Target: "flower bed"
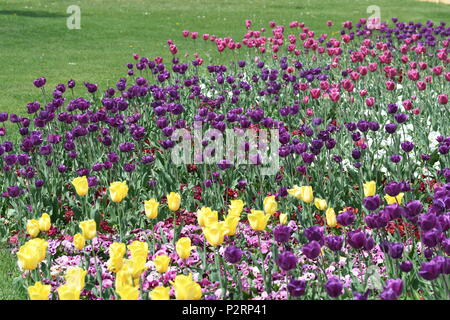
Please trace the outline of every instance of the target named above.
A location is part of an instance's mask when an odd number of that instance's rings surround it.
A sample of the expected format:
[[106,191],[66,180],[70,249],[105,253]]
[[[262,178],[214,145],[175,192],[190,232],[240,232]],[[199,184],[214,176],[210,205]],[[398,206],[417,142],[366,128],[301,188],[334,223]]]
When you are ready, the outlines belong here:
[[[167,41],[173,60],[168,62],[133,55],[134,62],[127,65],[127,77],[119,79],[115,86],[102,91],[95,84],[84,82],[87,93],[77,97],[80,85],[71,80],[49,92],[45,78],[37,78],[33,84],[43,92],[42,100],[27,104],[28,117],[0,112],[0,121],[16,123],[21,139],[10,142],[4,126],[0,131],[3,181],[1,231],[14,246],[22,273],[16,280],[27,289],[31,299],[429,299],[448,299],[450,200],[450,144],[448,98],[450,75],[448,70],[450,30],[444,23],[403,23],[394,18],[374,29],[362,18],[358,23],[344,22],[341,34],[317,35],[302,23],[292,22],[287,28],[270,21],[269,28],[254,29],[250,20],[246,20],[247,31],[239,42],[232,39],[185,31],[182,36],[236,57],[230,65],[207,65],[199,53],[191,60],[179,56],[175,42]],[[224,147],[224,140],[238,142]]]

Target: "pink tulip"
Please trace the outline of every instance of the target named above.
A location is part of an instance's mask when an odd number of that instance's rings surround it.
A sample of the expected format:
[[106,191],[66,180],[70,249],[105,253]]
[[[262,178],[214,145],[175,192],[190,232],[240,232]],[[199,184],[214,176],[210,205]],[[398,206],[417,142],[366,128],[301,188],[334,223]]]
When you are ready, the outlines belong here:
[[442,105],[446,105],[448,102],[448,95],[446,94],[442,94],[438,95],[438,103]]
[[393,81],[389,80],[385,82],[386,89],[390,91],[394,90],[395,88],[395,83]]
[[314,88],[310,90],[311,96],[314,99],[318,99],[320,96],[321,90],[317,88]]
[[368,107],[370,107],[374,106],[375,102],[375,98],[373,97],[368,97],[368,99],[367,97],[365,101],[367,106]]

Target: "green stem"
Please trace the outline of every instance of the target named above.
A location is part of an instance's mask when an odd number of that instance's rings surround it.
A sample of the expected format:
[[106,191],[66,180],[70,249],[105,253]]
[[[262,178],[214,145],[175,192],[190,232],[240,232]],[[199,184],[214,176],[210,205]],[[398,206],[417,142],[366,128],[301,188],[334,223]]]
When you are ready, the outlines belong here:
[[222,291],[222,300],[225,300],[226,292],[226,288],[224,284],[224,282],[222,278],[221,268],[220,261],[220,256],[218,250],[218,248],[216,248],[215,253],[215,259],[216,267],[219,277],[219,279]]

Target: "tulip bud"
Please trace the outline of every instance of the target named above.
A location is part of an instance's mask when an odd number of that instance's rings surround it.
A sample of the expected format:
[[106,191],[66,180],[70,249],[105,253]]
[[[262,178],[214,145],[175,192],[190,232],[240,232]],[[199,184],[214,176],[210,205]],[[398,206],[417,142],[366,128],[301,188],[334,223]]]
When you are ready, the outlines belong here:
[[113,202],[118,203],[120,202],[127,196],[128,192],[128,187],[126,181],[124,182],[119,182],[118,181],[111,183],[111,184],[109,188],[110,195]]
[[335,212],[333,208],[330,208],[326,210],[326,221],[328,226],[331,227],[336,227],[337,223],[336,216]]
[[79,223],[79,225],[82,231],[83,237],[88,240],[92,240],[96,235],[96,225],[95,221],[91,219],[92,220],[83,221]]
[[255,210],[251,209],[251,214],[248,215],[248,220],[252,229],[254,230],[261,231],[265,229],[268,221],[270,219],[271,215],[269,214],[265,215],[263,211],[259,210]]
[[264,208],[264,212],[267,214],[273,215],[276,212],[278,207],[275,198],[275,196],[268,196],[267,198],[266,196],[263,202]]
[[189,276],[181,275],[177,275],[175,279],[172,283],[175,291],[175,296],[177,300],[201,300],[202,293],[200,285],[192,280],[192,274],[189,274]]
[[320,210],[326,210],[327,208],[327,204],[326,200],[318,198],[315,198],[314,201],[314,203],[317,209]]
[[30,300],[49,300],[49,293],[50,295],[51,286],[49,285],[44,285],[40,282],[39,281],[34,284],[36,285],[30,286],[28,288],[28,292]]
[[60,286],[57,290],[59,297],[60,300],[80,300],[80,291],[76,288],[68,284],[63,284],[65,285]]
[[171,192],[168,196],[167,194],[167,201],[169,208],[169,210],[174,211],[175,211],[179,210],[181,202],[181,195],[178,193]]
[[155,287],[150,293],[150,299],[153,300],[170,300],[170,296],[169,291],[170,293],[170,289],[169,287],[157,286],[159,287]]
[[40,231],[39,224],[38,220],[34,219],[32,219],[27,221],[26,229],[28,234],[33,238],[37,237],[39,235]]
[[169,267],[170,259],[167,255],[158,255],[153,261],[156,269],[159,273],[166,273]]
[[85,244],[85,239],[83,235],[79,233],[78,233],[74,235],[73,241],[74,247],[78,250],[82,250],[84,248]]
[[78,177],[72,180],[72,184],[75,188],[76,189],[76,193],[80,196],[86,196],[88,192],[88,181],[86,176],[81,176],[83,177]]
[[192,248],[190,238],[186,237],[183,237],[179,239],[176,244],[176,251],[178,255],[181,259],[186,259],[190,256]]
[[146,216],[150,219],[154,219],[158,216],[158,212],[159,202],[155,199],[153,198],[147,201],[144,201],[144,205],[145,211]]
[[374,181],[370,181],[363,184],[364,194],[365,197],[374,196],[376,193],[376,182]]
[[50,229],[51,225],[51,221],[50,217],[47,213],[43,213],[41,217],[38,222],[39,222],[39,227],[40,231],[42,231],[46,232]]

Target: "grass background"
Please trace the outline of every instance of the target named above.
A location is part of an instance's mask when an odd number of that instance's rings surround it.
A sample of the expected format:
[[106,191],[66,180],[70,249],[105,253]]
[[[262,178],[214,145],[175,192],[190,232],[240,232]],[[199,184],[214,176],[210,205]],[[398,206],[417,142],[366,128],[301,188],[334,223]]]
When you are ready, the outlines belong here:
[[[450,20],[450,6],[412,0],[183,0],[18,0],[0,0],[0,112],[24,114],[28,102],[40,99],[40,91],[33,87],[32,81],[38,77],[45,76],[50,87],[73,78],[79,85],[84,81],[98,83],[101,89],[114,85],[118,78],[125,75],[127,62],[131,61],[131,55],[135,53],[152,58],[156,56],[169,57],[166,40],[173,39],[178,46],[180,54],[199,52],[204,59],[220,59],[211,43],[206,47],[200,38],[196,43],[184,40],[181,35],[182,29],[212,34],[221,37],[230,36],[239,41],[245,31],[244,19],[251,19],[255,27],[267,27],[270,19],[287,26],[290,21],[298,20],[317,32],[335,32],[339,30],[342,21],[371,16],[366,11],[369,5],[378,5],[381,10],[381,20],[387,20],[394,16],[406,21],[425,21],[429,19],[437,22]],[[6,247],[0,245],[0,299],[24,299],[26,294],[12,285],[12,279],[17,275],[16,258],[10,255]],[[78,5],[81,9],[81,30],[68,30],[66,20],[69,15],[66,11],[70,5]],[[330,29],[324,25],[329,18],[335,22],[334,27]],[[75,93],[85,93],[82,85]]]

